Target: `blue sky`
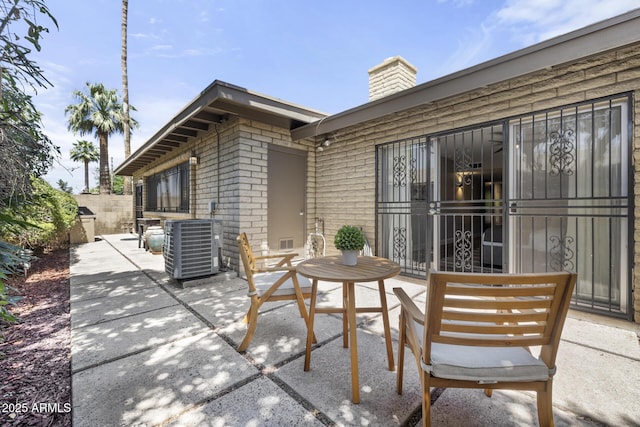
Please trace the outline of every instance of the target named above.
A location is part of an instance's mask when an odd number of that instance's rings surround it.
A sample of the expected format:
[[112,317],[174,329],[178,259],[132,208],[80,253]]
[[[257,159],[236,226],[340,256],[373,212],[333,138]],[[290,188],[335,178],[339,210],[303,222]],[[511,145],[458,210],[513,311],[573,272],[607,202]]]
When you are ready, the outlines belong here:
[[[129,0],[128,45],[128,68],[130,103],[139,110],[132,114],[141,125],[131,137],[132,153],[214,80],[221,80],[326,113],[337,113],[368,102],[368,69],[393,56],[400,55],[418,68],[417,83],[423,83],[639,7],[640,0],[355,0],[289,1],[279,0]],[[75,103],[71,92],[84,89],[85,82],[99,82],[121,93],[121,0],[44,0],[58,21],[59,29],[51,28],[42,43],[42,52],[33,56],[54,86],[35,95],[36,106],[42,113],[45,132],[61,150],[61,155],[46,179],[54,185],[60,178],[70,184],[77,194],[84,186],[83,165],[69,161],[69,150],[77,139],[96,140],[91,136],[80,137],[67,131],[66,106]],[[116,167],[124,160],[122,135],[110,137],[109,152]],[[98,164],[91,164],[91,186],[95,186],[93,171]]]

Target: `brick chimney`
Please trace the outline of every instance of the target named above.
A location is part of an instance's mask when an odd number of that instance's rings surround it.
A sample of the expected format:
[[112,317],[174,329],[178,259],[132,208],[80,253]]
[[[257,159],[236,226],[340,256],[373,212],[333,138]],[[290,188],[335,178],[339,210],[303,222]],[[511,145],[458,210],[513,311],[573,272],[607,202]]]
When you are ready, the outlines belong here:
[[369,76],[369,102],[412,87],[416,86],[416,80],[417,68],[412,65],[399,55],[385,60],[380,64],[368,70]]

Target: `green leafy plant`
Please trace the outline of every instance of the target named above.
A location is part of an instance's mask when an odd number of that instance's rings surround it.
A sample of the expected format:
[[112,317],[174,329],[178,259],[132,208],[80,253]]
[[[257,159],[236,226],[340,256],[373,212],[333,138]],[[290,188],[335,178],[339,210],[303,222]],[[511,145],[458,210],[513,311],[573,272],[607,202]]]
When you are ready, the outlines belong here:
[[15,198],[31,194],[30,175],[44,176],[51,166],[59,153],[59,149],[44,133],[40,114],[33,102],[33,97],[41,88],[45,89],[53,86],[45,77],[42,70],[32,58],[35,51],[41,51],[41,40],[49,30],[42,25],[48,21],[57,27],[57,23],[42,0],[0,0],[0,165],[0,207],[4,207]]
[[6,283],[9,276],[19,273],[23,273],[33,259],[30,251],[25,251],[20,247],[0,240],[0,323],[11,323],[17,320],[15,316],[8,310],[8,306],[15,305],[22,297],[17,295],[13,295],[8,291],[17,291]]
[[[27,202],[16,198],[14,203],[0,212],[0,239],[19,246],[35,250],[50,250],[66,246],[68,242],[68,231],[77,219],[77,203],[71,195],[65,192],[55,189],[41,178],[34,178],[31,183],[33,191]],[[1,220],[11,217],[12,221]]]
[[365,239],[363,231],[359,227],[355,226],[343,225],[337,232],[334,239],[334,244],[336,249],[344,251],[360,251],[364,249],[365,243]]

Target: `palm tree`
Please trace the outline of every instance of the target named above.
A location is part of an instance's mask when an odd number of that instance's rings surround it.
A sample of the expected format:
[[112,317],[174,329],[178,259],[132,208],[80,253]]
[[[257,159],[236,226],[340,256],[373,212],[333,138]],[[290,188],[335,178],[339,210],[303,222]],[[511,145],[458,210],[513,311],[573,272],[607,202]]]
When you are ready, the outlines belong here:
[[[121,60],[123,95],[124,132],[124,152],[125,158],[129,157],[131,151],[130,144],[130,131],[129,122],[130,118],[129,103],[128,78],[127,65],[127,34],[128,12],[128,0],[122,0],[121,37]],[[128,195],[132,194],[132,182],[131,177],[127,176],[124,179],[124,194]]]
[[100,158],[99,152],[92,142],[84,140],[79,140],[74,143],[70,152],[70,159],[76,162],[84,162],[85,182],[85,188],[82,193],[89,193],[89,162],[97,162]]
[[[124,133],[124,121],[123,108],[119,101],[116,90],[106,89],[103,84],[99,83],[94,84],[87,82],[86,85],[88,93],[84,93],[78,90],[73,91],[74,97],[78,99],[78,104],[66,106],[65,114],[69,114],[68,129],[82,136],[94,132],[99,141],[100,155],[100,194],[107,194],[111,193],[108,147],[108,138],[115,132]],[[131,128],[135,127],[138,123],[130,117],[129,124]]]

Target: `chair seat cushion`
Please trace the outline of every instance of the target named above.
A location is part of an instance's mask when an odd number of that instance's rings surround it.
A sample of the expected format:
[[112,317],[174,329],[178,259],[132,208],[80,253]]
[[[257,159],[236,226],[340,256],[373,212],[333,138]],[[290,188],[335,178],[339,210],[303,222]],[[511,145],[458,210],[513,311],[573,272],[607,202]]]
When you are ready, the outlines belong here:
[[[258,273],[253,275],[253,280],[260,297],[276,282],[284,275],[289,273],[285,271],[283,272],[272,272]],[[293,295],[295,294],[292,278],[288,278],[272,295],[274,296]],[[312,286],[310,279],[303,276],[297,275],[298,280],[302,293],[311,293]]]
[[[479,382],[528,381],[547,381],[550,377],[549,369],[543,361],[535,357],[523,347],[494,347],[466,346],[437,343],[432,343],[431,350],[431,374],[436,377],[459,380],[466,380]],[[422,325],[416,324],[417,329],[422,341]]]

